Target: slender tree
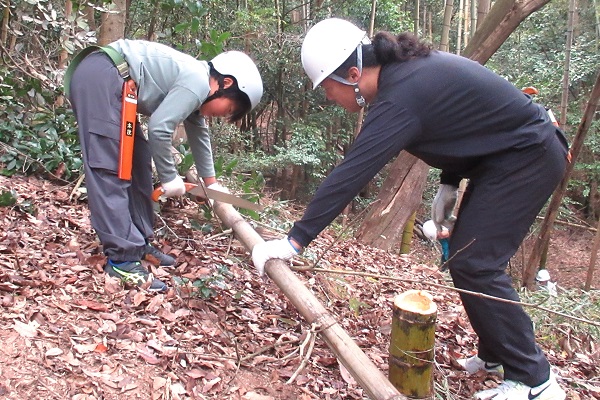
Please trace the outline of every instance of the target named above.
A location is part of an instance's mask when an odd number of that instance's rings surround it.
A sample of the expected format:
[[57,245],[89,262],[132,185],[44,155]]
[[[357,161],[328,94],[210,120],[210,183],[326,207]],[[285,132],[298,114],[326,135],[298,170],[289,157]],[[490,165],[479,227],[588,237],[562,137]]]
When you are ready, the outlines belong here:
[[561,127],[566,127],[569,91],[569,79],[571,55],[571,51],[573,42],[574,20],[576,4],[576,0],[569,0],[569,6],[567,26],[565,50],[565,59],[563,71],[562,88],[562,92],[560,108],[560,115],[559,122]]
[[[490,9],[491,1],[489,0],[478,0],[477,5],[477,19],[476,28],[479,29],[480,24],[481,24],[487,15]],[[474,34],[475,30],[473,30]]]
[[449,35],[452,17],[453,9],[453,0],[446,0],[445,4],[443,24],[441,38],[439,46],[439,50],[449,52]]
[[100,36],[98,42],[101,45],[106,45],[124,37],[126,17],[126,0],[113,0],[108,7],[109,12],[102,13],[102,24],[100,28]]

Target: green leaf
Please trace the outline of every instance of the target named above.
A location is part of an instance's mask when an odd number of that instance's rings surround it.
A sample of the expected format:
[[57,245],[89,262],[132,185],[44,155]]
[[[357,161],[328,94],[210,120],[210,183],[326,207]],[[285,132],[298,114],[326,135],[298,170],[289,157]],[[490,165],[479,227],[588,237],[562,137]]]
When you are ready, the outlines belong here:
[[174,28],[174,32],[178,33],[183,31],[187,29],[188,28],[190,24],[188,23],[179,23],[181,24],[177,24]]
[[3,191],[0,195],[0,206],[3,207],[10,207],[16,204],[17,201],[16,192],[12,191]]

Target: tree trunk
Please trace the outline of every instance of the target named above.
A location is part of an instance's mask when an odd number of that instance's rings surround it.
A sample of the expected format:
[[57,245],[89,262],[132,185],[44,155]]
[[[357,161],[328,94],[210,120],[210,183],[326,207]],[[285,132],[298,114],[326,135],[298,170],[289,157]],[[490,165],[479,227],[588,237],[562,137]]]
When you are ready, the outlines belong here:
[[[490,0],[480,0],[478,1],[477,12],[477,20],[476,27],[478,30],[480,26],[489,12],[490,8]],[[476,30],[472,31],[476,33]]]
[[463,31],[462,31],[464,19],[464,0],[459,0],[458,14],[457,29],[457,37],[456,54],[459,55],[461,54],[462,43]]
[[584,290],[588,291],[591,289],[592,283],[598,252],[600,248],[600,220],[599,222],[592,246],[590,258]]
[[356,233],[356,238],[363,242],[388,251],[393,249],[401,240],[405,224],[421,202],[423,192],[426,182],[426,178],[429,168],[425,163],[406,152],[401,152],[390,168],[389,174],[383,185],[376,202]]
[[2,19],[2,24],[0,34],[0,43],[4,46],[6,47],[8,38],[9,26],[10,14],[10,10],[9,3],[6,3],[2,11],[3,12]]
[[94,13],[94,8],[91,6],[86,6],[82,8],[82,12],[85,14],[87,23],[90,31],[95,31],[97,30],[97,26]]
[[527,287],[533,287],[534,280],[544,247],[549,240],[552,227],[558,213],[558,209],[566,192],[568,183],[574,169],[574,165],[583,146],[587,133],[592,122],[600,100],[600,72],[599,72],[588,103],[581,122],[570,149],[571,157],[571,161],[567,165],[565,174],[559,186],[553,195],[547,209],[546,215],[540,229],[540,233],[537,238],[531,253],[526,267],[523,273],[523,285]]
[[453,10],[453,0],[446,0],[444,12],[443,26],[442,31],[441,38],[439,46],[439,50],[449,52],[449,35],[452,16]]
[[420,14],[420,0],[415,0],[414,8],[413,25],[413,30],[415,35],[419,35],[419,29],[420,29],[419,25],[420,21],[419,22]]
[[470,22],[469,37],[469,41],[477,28],[477,1],[475,0],[470,0]]
[[568,105],[569,85],[570,61],[571,52],[573,41],[573,37],[574,17],[576,4],[576,0],[569,0],[569,7],[567,27],[565,51],[565,58],[563,74],[561,99],[559,123],[562,128],[566,127]]
[[491,57],[523,20],[549,2],[549,0],[533,0],[522,2],[514,0],[498,0],[494,4],[489,13],[471,39],[463,54],[476,61],[483,64]]
[[[59,58],[58,67],[60,70],[66,66],[66,62],[68,58],[68,52],[66,48],[62,48],[59,54]],[[68,20],[71,15],[72,11],[72,0],[65,0],[65,18]],[[63,38],[66,39],[70,33],[68,28],[63,29]]]
[[111,4],[108,7],[111,12],[103,13],[101,18],[102,20],[102,24],[100,28],[100,36],[98,42],[99,45],[106,45],[124,37],[126,16],[126,0],[113,0]]

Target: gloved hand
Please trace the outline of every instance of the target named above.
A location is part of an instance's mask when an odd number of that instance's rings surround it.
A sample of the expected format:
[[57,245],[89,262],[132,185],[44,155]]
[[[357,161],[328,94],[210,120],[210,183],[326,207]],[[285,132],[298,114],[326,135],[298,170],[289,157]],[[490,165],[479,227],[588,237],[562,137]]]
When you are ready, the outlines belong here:
[[186,193],[186,188],[182,178],[177,175],[176,178],[171,181],[162,184],[163,194],[161,194],[165,197],[172,197],[181,196]]
[[457,218],[452,214],[457,201],[458,195],[458,187],[447,184],[440,184],[438,191],[432,203],[431,216],[438,232],[443,232],[442,226],[451,231]]
[[283,237],[285,238],[263,242],[262,242],[254,246],[252,253],[252,260],[260,276],[264,276],[264,269],[265,265],[268,260],[276,258],[284,260],[290,260],[293,256],[298,254],[298,252],[292,245],[287,237]]

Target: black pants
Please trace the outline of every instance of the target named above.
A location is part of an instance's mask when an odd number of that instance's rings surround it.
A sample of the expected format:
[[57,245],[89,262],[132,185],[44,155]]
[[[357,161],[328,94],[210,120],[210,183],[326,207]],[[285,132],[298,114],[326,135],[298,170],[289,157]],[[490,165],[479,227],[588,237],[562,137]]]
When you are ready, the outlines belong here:
[[[505,269],[509,260],[515,254],[533,222],[563,176],[566,163],[566,146],[557,135],[548,135],[543,144],[490,157],[474,172],[462,201],[457,221],[450,240],[450,255],[449,268],[455,287],[510,300],[520,300]],[[500,362],[504,365],[505,378],[536,386],[548,379],[550,366],[543,353],[536,343],[532,322],[521,306],[461,293],[462,301],[472,326],[479,338],[479,357],[490,362]]]
[[135,261],[141,258],[146,243],[153,235],[152,175],[151,152],[140,126],[136,125],[132,175],[131,181],[122,180],[117,177],[120,137],[122,79],[110,58],[101,53],[93,53],[84,59],[74,72],[71,84],[71,100],[76,117],[83,156],[88,202],[92,224],[103,246],[104,253],[110,258],[117,261]]

